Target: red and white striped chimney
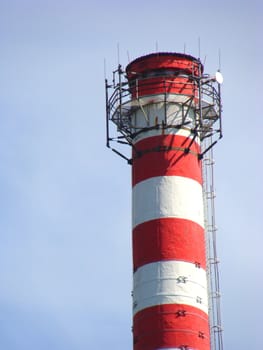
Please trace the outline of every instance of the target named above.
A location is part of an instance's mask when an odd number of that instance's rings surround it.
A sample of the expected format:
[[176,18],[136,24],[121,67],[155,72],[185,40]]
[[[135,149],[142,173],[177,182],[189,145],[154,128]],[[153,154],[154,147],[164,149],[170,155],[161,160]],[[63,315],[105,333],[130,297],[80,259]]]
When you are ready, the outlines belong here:
[[193,130],[195,115],[191,104],[198,104],[198,88],[191,76],[198,77],[202,72],[203,66],[193,57],[185,54],[165,53],[157,53],[138,58],[127,66],[126,71],[132,97],[135,106],[131,115],[131,126],[133,130],[132,187],[133,264],[134,268],[133,289],[133,328],[134,350],[181,349],[210,350],[207,286],[202,183],[199,136]]
[[[203,73],[203,66],[199,60],[189,55],[177,53],[155,53],[137,58],[126,67],[126,76],[120,65],[113,73],[113,79],[111,85],[105,79],[106,97],[106,120],[107,146],[132,165],[132,204],[133,276],[133,334],[134,350],[223,350],[220,305],[218,262],[216,251],[213,179],[212,174],[212,148],[222,136],[221,117],[221,102],[220,85],[223,79],[219,71],[213,76]],[[132,158],[119,148],[111,148],[114,141],[119,147],[132,146]],[[117,135],[112,133],[109,121],[113,122],[117,128]],[[205,183],[202,177],[202,160],[204,156],[205,176]],[[209,166],[211,176],[207,176]],[[114,91],[109,96],[109,89]]]

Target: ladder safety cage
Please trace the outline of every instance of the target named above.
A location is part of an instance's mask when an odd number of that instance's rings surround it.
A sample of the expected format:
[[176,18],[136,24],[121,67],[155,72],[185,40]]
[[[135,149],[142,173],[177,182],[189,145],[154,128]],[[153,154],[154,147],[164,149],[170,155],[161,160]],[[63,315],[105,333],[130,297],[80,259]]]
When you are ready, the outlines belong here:
[[[220,290],[219,267],[219,261],[217,253],[217,231],[215,213],[215,202],[216,194],[214,186],[214,168],[215,162],[213,158],[213,148],[211,146],[202,161],[203,179],[203,187],[205,227],[206,250],[207,266],[207,273],[209,297],[209,318],[210,324],[211,350],[223,350],[223,331],[221,317],[221,295]],[[207,147],[206,143],[212,144],[209,140],[205,139],[201,147]]]

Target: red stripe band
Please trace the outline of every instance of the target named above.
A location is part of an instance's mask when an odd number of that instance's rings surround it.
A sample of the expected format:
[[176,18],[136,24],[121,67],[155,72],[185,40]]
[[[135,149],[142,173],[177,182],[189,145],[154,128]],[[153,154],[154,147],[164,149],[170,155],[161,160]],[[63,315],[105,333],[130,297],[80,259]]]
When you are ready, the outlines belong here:
[[133,231],[133,256],[134,270],[145,264],[165,260],[180,260],[193,263],[202,268],[206,268],[205,248],[204,229],[196,223],[189,220],[174,218],[162,218],[159,219],[148,221],[136,226]]
[[163,135],[159,136],[154,136],[141,140],[135,144],[135,149],[133,152],[132,184],[133,186],[147,178],[159,176],[173,176],[175,175],[190,178],[197,181],[202,185],[201,164],[198,155],[200,152],[200,146],[195,141],[191,144],[192,140],[191,138],[177,135]]
[[188,348],[202,350],[209,350],[210,346],[209,341],[209,335],[208,316],[202,311],[187,305],[180,305],[169,304],[165,305],[159,305],[145,309],[137,313],[134,317],[133,336],[134,334],[134,350],[154,350],[159,348],[163,348],[187,346]]
[[170,76],[164,73],[164,76],[154,77],[153,78],[149,77],[146,79],[134,81],[130,83],[132,97],[135,99],[138,96],[142,97],[149,95],[169,93],[170,94],[183,94],[192,97],[197,96],[197,86],[190,77],[178,77]]

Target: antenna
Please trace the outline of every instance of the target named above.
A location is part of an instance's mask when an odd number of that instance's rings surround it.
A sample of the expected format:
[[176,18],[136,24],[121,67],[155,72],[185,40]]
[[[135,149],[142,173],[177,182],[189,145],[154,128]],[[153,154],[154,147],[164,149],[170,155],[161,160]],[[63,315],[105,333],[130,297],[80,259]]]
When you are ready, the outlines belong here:
[[155,46],[156,54],[158,51],[158,41],[156,39]]
[[201,56],[201,41],[199,36],[198,38],[198,56],[199,60]]
[[118,42],[117,44],[117,54],[118,66],[120,63],[120,46]]
[[127,55],[128,63],[130,63],[130,57],[128,49],[127,51]]
[[186,43],[184,43],[184,55],[186,52]]
[[222,84],[223,82],[223,76],[219,70],[215,73],[215,80],[216,80],[218,84]]
[[104,80],[106,80],[106,60],[104,57]]
[[221,50],[219,47],[218,52],[218,70],[220,73],[221,69]]

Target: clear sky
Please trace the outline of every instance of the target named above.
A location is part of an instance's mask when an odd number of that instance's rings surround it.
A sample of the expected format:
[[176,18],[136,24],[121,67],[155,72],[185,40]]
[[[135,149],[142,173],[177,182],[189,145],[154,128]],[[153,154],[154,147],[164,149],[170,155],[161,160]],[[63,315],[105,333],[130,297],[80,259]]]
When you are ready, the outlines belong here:
[[218,67],[218,50],[221,49],[221,69],[225,79],[222,88],[224,109],[223,118],[224,138],[216,147],[216,207],[221,278],[222,308],[225,350],[263,349],[262,329],[263,317],[263,288],[262,275],[263,217],[262,202],[263,192],[262,137],[263,123],[260,108],[262,100],[262,32],[263,4],[261,0],[234,0],[142,1],[36,0],[0,0],[0,297],[0,348],[4,350],[43,350],[132,349],[131,334],[131,209],[130,168],[123,160],[105,148],[104,57],[108,78],[118,62],[117,44],[119,48],[120,62],[125,66],[129,60],[157,50],[183,52],[198,56],[198,37],[201,41],[200,52],[207,73],[214,73]]

